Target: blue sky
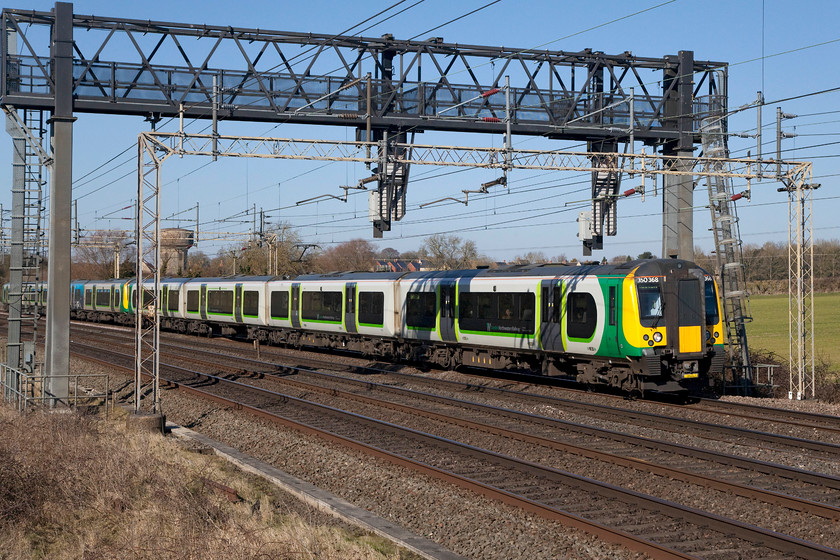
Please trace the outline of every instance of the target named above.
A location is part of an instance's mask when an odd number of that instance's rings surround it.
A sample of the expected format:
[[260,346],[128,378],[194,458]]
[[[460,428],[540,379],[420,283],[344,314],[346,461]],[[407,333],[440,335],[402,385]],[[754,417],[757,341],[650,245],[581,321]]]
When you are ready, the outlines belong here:
[[[834,1],[801,1],[796,8],[782,0],[600,2],[596,5],[577,2],[503,0],[475,14],[430,33],[451,42],[574,51],[590,48],[612,54],[630,51],[639,56],[656,57],[692,49],[696,60],[729,61],[730,108],[753,102],[759,89],[764,91],[764,153],[775,151],[775,101],[840,86],[837,62],[840,58],[840,4]],[[586,199],[589,180],[579,174],[511,172],[509,189],[471,200],[468,207],[455,203],[419,208],[421,204],[448,196],[461,197],[461,191],[497,177],[480,169],[440,176],[443,169],[416,166],[412,171],[406,217],[375,244],[404,251],[416,249],[428,234],[447,232],[475,241],[480,251],[500,261],[535,249],[551,256],[582,257],[575,221],[578,209],[565,203]],[[369,174],[362,164],[221,159],[213,164],[204,158],[171,159],[164,165],[164,217],[200,205],[202,222],[227,219],[253,206],[265,209],[271,223],[283,219],[298,228],[304,240],[325,246],[355,238],[372,239],[366,196],[351,196],[347,204],[332,200],[296,207],[295,202],[322,194],[341,195],[340,185],[352,184]],[[74,3],[74,12],[105,16],[335,34],[389,6],[394,2],[241,2],[147,0],[143,2],[83,1]],[[79,114],[74,131],[74,196],[79,198],[79,219],[84,229],[131,229],[129,205],[136,192],[136,136],[149,127],[141,118]],[[814,161],[814,181],[823,185],[815,194],[814,239],[837,239],[840,233],[835,216],[840,215],[840,143],[840,91],[782,102],[783,111],[801,116],[784,122],[784,131],[799,135],[783,141],[784,159]],[[619,236],[605,238],[605,248],[593,257],[661,251],[661,197],[627,198],[619,203]],[[752,201],[738,204],[743,242],[787,241],[788,206],[775,181],[754,182]],[[402,14],[363,33],[368,37],[390,32],[397,38],[409,38],[486,4],[489,0],[453,2],[425,0]],[[221,134],[250,134],[300,138],[354,139],[353,129],[283,125],[221,123]],[[417,136],[416,143],[500,147],[501,137],[429,132]],[[705,184],[699,183],[695,197],[695,244],[708,251],[713,247]],[[6,134],[0,142],[0,167],[6,170],[0,202],[10,207],[11,142]],[[252,215],[201,226],[202,231],[248,232]],[[732,117],[729,130],[755,132],[756,112],[748,109]],[[559,141],[514,137],[514,147],[560,149],[570,145]],[[731,139],[733,157],[755,152],[755,139]],[[232,238],[200,242],[199,249],[213,255],[220,248],[242,243]],[[6,8],[50,10],[53,2],[6,2]],[[194,123],[191,131],[203,130],[207,123]],[[90,175],[93,170],[127,150],[124,154]]]

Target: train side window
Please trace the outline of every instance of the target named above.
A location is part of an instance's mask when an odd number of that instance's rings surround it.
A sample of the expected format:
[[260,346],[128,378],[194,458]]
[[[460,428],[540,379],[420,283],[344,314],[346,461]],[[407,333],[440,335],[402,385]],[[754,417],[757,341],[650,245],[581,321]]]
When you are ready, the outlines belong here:
[[304,320],[338,322],[342,321],[342,304],[343,296],[342,292],[337,291],[333,292],[319,291],[306,291],[301,294],[302,304],[301,315]]
[[355,298],[356,286],[348,286],[346,289],[346,295],[345,312],[349,314],[355,312]]
[[221,290],[208,290],[207,295],[207,312],[210,313],[220,315],[233,315],[233,300],[234,293],[230,290],[225,291]]
[[243,296],[243,308],[242,310],[243,316],[252,317],[259,317],[259,292],[253,290],[251,291],[244,291]]
[[459,326],[461,330],[468,331],[494,333],[531,334],[535,333],[535,320],[536,302],[535,294],[531,292],[521,293],[480,293],[462,292],[460,296],[459,315]]
[[88,289],[83,293],[85,293],[84,298],[84,303],[87,307],[88,306],[92,305],[92,290]]
[[143,292],[143,303],[144,307],[152,303],[152,302],[154,298],[154,291],[149,289],[144,289]]
[[617,323],[616,308],[616,287],[612,285],[609,289],[609,325],[614,327]]
[[109,288],[98,288],[96,291],[96,307],[110,307],[111,292]]
[[271,292],[271,319],[289,319],[289,292],[285,291],[279,292]]
[[272,319],[289,319],[289,291],[272,291],[270,298],[270,315]]
[[433,292],[409,292],[407,296],[406,305],[406,324],[409,328],[434,329],[436,322],[436,294]]
[[552,308],[550,304],[549,295],[549,289],[546,287],[542,287],[541,292],[542,305],[542,309],[541,314],[543,322],[547,322],[550,320],[550,316]]
[[199,313],[199,290],[189,290],[187,293],[187,312],[192,313]]
[[121,293],[119,289],[116,289],[114,293],[114,299],[113,304],[115,307],[119,307],[121,302]]
[[359,292],[358,296],[359,306],[358,319],[359,323],[364,325],[381,327],[384,323],[384,293],[380,292]]
[[167,310],[170,311],[175,312],[179,311],[179,299],[180,291],[177,289],[169,289],[168,292]]
[[591,294],[583,292],[578,293],[572,293],[567,295],[567,334],[570,339],[590,339],[593,335],[595,331],[597,323],[597,310],[594,298]]

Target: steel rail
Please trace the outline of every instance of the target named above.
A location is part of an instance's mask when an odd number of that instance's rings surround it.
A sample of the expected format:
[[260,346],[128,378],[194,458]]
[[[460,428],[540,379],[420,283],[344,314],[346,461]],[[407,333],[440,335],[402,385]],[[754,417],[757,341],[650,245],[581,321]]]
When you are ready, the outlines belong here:
[[[593,403],[583,403],[562,398],[486,387],[467,384],[469,388],[478,387],[482,390],[502,391],[514,395],[522,395],[539,399],[555,399],[568,406],[596,408],[631,416],[636,415],[660,421],[664,419],[688,428],[709,427],[723,431],[730,430],[746,433],[750,436],[780,441],[788,445],[800,446],[819,451],[825,451],[840,453],[840,445],[827,442],[820,442],[796,437],[722,425],[718,424],[703,423],[646,412],[605,406]],[[371,370],[397,376],[406,376],[413,379],[424,379],[415,375],[395,372],[388,370],[378,370],[364,366],[338,365],[347,369]],[[835,431],[832,427],[787,421],[781,419],[777,422],[808,428],[822,429],[830,431]],[[269,365],[269,362],[254,360],[246,357],[230,356],[242,361],[249,361],[256,364]],[[448,384],[464,387],[463,383],[444,380],[434,380],[434,384]],[[334,368],[338,364],[323,359],[324,364]],[[180,346],[172,343],[162,343],[173,348]],[[809,418],[813,416],[809,413],[799,413],[804,417]],[[668,403],[659,403],[667,406],[682,408]],[[182,349],[194,351],[191,347],[181,346]],[[306,361],[317,362],[315,358],[306,358]],[[754,408],[767,408],[751,405],[745,405]],[[824,415],[827,420],[836,418]],[[781,414],[789,411],[780,411]],[[732,416],[740,416],[733,413]]]
[[[389,462],[393,464],[437,479],[550,520],[558,521],[567,526],[588,532],[610,543],[619,545],[648,555],[657,560],[692,560],[696,558],[617,529],[609,527],[569,513],[556,510],[546,505],[450,472],[365,444],[361,442],[316,428],[259,408],[170,380],[162,380],[165,384],[189,394],[239,410],[247,412],[254,416],[340,445]],[[133,373],[132,367],[118,365],[108,360],[71,350],[77,357]],[[219,381],[229,381],[219,377]],[[89,347],[98,351],[97,347]]]
[[[764,420],[776,423],[795,425],[840,433],[840,417],[831,415],[769,407],[745,403],[735,403],[710,399],[701,399],[700,406],[690,405],[689,409],[705,411],[758,420]],[[754,411],[755,415],[739,412],[739,409]],[[801,419],[801,422],[781,417],[786,416]],[[813,422],[823,422],[822,424]]]
[[[588,448],[544,437],[532,435],[489,424],[398,403],[383,401],[355,393],[320,386],[284,377],[281,381],[285,384],[335,397],[343,398],[434,420],[542,446],[558,451],[566,452],[619,466],[631,468],[706,487],[773,504],[833,520],[840,520],[840,508],[811,500],[750,486],[734,483],[644,460]],[[359,381],[358,384],[384,392],[411,393],[411,397],[419,397],[469,410],[479,410],[524,420],[545,418],[507,409],[476,404],[440,396],[415,392],[400,388]],[[286,366],[291,369],[301,369],[291,366]]]
[[[552,427],[560,427],[595,438],[609,439],[661,452],[684,456],[725,466],[738,468],[771,476],[779,477],[840,491],[840,477],[812,472],[789,466],[712,451],[684,445],[635,436],[611,430],[589,426],[565,420],[545,417],[515,410],[498,408],[495,413],[499,415]],[[324,377],[335,377],[346,383],[357,383],[369,388],[398,393],[409,393],[414,396],[427,395],[435,399],[449,399],[460,407],[483,411],[487,405],[425,393],[367,381],[353,380],[298,366],[281,366],[267,362],[229,354],[216,353],[219,355],[263,366],[268,365],[280,370],[266,373],[275,375],[289,371],[296,371]],[[324,364],[334,369],[338,367],[357,373],[368,371],[402,376],[407,375],[415,379],[429,382],[426,378],[374,368],[334,363],[313,358],[306,358],[302,361]],[[192,351],[196,351],[195,347],[165,343],[161,346]],[[437,380],[436,384],[451,383],[461,387],[461,383]],[[211,365],[219,365],[213,361]]]
[[[820,545],[677,504],[534,463],[518,459],[360,415],[280,393],[175,366],[171,369],[187,371],[190,375],[203,377],[216,383],[223,383],[280,400],[287,406],[291,403],[366,425],[377,431],[398,434],[400,438],[412,437],[424,443],[446,448],[453,452],[468,454],[516,471],[547,478],[552,481],[574,486],[599,495],[629,503],[726,534],[734,533],[737,537],[778,551],[792,553],[804,558],[840,558],[840,551]],[[303,426],[321,436],[326,434],[335,441],[350,443],[358,449],[375,450],[379,456],[411,462],[412,469],[422,465],[435,471],[450,480],[463,481],[466,477],[409,459],[326,430],[316,428],[257,407],[192,388],[198,395],[267,417],[272,417],[291,427]],[[473,480],[468,480],[471,486],[499,495],[504,494],[509,498],[513,493]],[[539,509],[547,508],[566,519],[569,514],[532,500],[524,498]],[[165,381],[179,389],[186,388],[183,384],[172,380]],[[573,515],[577,521],[592,522]],[[524,497],[515,496],[518,501]]]

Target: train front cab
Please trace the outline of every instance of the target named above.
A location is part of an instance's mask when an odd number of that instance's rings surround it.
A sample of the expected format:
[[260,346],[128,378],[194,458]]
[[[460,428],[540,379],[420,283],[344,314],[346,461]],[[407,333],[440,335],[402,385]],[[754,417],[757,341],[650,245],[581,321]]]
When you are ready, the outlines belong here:
[[641,264],[625,281],[624,292],[625,300],[633,304],[626,305],[623,316],[625,336],[630,344],[639,351],[636,360],[645,391],[676,392],[698,392],[709,385],[709,374],[723,369],[723,352],[720,344],[721,334],[720,310],[713,279],[691,262],[675,259],[667,260],[663,259]]

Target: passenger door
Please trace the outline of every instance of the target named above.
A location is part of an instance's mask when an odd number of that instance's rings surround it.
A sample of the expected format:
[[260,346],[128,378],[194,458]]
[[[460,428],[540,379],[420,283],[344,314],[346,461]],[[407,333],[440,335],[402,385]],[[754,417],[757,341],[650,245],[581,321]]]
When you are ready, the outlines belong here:
[[440,335],[442,340],[448,342],[453,342],[457,341],[457,337],[455,329],[456,307],[456,299],[457,285],[455,280],[444,280],[439,287],[440,293],[439,301],[440,309],[439,307]]
[[563,351],[562,332],[563,311],[562,306],[562,295],[563,285],[562,281],[555,279],[541,280],[540,287],[541,291],[540,328],[540,344],[545,351]]
[[293,283],[291,290],[291,304],[290,317],[293,328],[301,328],[300,311],[300,283]]
[[201,318],[205,320],[207,319],[207,284],[201,284],[200,291],[200,295],[199,310]]
[[603,355],[618,357],[622,356],[623,354],[619,346],[619,323],[620,295],[620,281],[608,280],[609,284],[604,284],[604,289],[606,293],[606,314],[604,332],[602,346],[600,350]]
[[345,304],[344,325],[347,333],[357,333],[358,331],[356,327],[357,285],[355,282],[350,282],[346,284],[345,291]]
[[242,283],[236,283],[234,290],[234,318],[235,322],[239,323],[243,323],[242,308],[242,295],[243,287]]

